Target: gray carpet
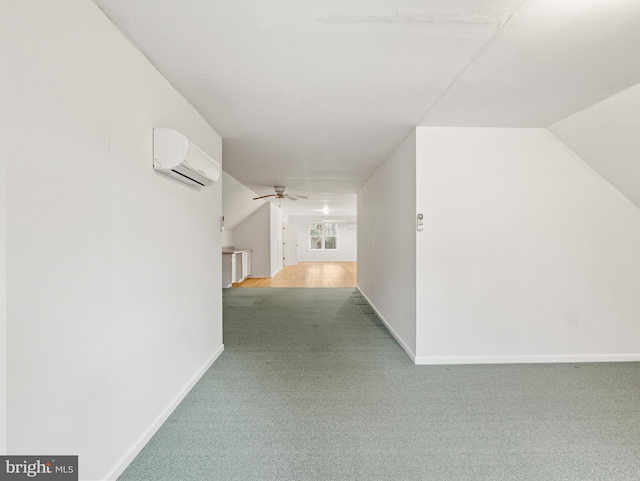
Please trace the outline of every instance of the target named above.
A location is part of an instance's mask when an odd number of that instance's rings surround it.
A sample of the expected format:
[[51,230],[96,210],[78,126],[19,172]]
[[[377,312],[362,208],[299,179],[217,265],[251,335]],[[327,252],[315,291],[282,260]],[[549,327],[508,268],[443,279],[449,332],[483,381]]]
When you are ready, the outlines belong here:
[[567,481],[636,481],[640,479],[640,363],[445,366],[414,366],[358,292],[352,289],[290,289],[244,288],[224,290],[224,352],[119,479],[123,481],[236,480],[302,480]]

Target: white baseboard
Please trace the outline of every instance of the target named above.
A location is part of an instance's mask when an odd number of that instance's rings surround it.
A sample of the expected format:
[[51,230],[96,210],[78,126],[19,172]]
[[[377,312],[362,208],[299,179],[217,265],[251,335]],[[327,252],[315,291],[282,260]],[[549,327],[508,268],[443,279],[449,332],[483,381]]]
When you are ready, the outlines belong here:
[[408,355],[415,364],[416,362],[416,356],[411,350],[404,342],[378,310],[368,297],[364,293],[359,286],[355,286],[358,290],[367,301],[372,308],[376,314],[385,325],[389,331],[398,343]]
[[424,356],[416,357],[414,362],[418,365],[474,364],[513,364],[536,363],[581,363],[612,362],[636,362],[640,361],[640,354],[603,354],[585,355],[563,355],[509,356],[432,356],[434,357]]
[[362,291],[358,285],[357,289],[364,297],[398,343],[416,365],[494,364],[513,364],[536,363],[585,363],[608,362],[640,362],[640,353],[608,354],[545,355],[499,356],[416,356],[393,329],[388,321],[384,318],[371,301]]
[[114,481],[120,476],[167,419],[209,368],[222,353],[224,349],[224,344],[222,344],[207,361],[194,375],[178,393],[164,410],[156,418],[146,430],[115,464],[112,468],[102,479],[109,481]]

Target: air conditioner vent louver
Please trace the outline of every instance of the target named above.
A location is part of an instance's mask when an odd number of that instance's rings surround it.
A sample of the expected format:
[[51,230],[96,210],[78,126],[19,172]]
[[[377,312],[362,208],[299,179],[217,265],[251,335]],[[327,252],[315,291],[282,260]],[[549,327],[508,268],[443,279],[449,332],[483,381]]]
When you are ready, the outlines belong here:
[[175,169],[172,169],[172,172],[187,179],[191,182],[194,182],[202,186],[204,186],[206,185],[200,182],[199,182],[188,175],[186,175],[179,171]]

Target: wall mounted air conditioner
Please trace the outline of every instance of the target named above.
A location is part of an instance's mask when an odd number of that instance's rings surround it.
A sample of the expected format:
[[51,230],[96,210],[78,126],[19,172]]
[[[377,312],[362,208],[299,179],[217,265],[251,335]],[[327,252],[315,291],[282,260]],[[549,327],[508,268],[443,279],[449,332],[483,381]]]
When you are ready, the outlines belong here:
[[186,138],[183,134],[175,130],[166,128],[153,128],[153,168],[158,172],[171,178],[198,189],[202,187],[211,185],[218,180],[221,170],[221,165]]

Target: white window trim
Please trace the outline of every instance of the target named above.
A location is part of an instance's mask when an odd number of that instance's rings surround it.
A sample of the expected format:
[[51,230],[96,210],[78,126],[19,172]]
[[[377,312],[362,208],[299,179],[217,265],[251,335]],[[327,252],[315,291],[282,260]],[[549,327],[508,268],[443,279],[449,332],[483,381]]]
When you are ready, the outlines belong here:
[[[339,223],[323,223],[319,221],[315,222],[309,222],[307,228],[307,235],[308,243],[307,241],[308,250],[312,252],[324,251],[328,252],[332,252],[339,251],[340,244],[339,237]],[[322,248],[316,249],[311,247],[311,237],[319,237],[317,236],[311,236],[311,227],[316,225],[321,223],[323,227],[322,240]],[[325,249],[325,238],[326,236],[324,228],[325,224],[335,224],[335,235],[327,236],[336,238],[336,249]]]

